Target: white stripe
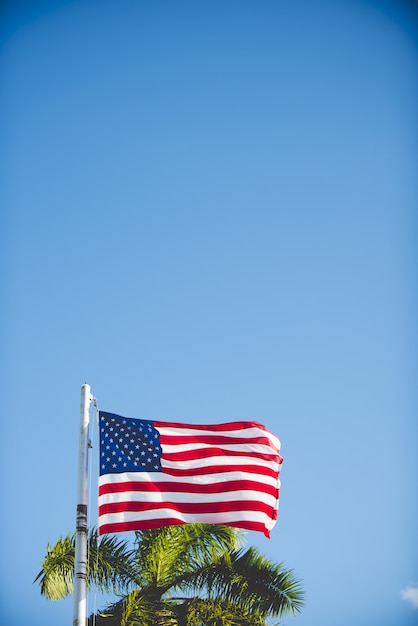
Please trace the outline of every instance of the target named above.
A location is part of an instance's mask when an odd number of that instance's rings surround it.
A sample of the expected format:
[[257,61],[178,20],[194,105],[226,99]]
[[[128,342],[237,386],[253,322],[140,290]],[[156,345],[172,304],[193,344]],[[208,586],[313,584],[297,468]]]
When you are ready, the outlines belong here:
[[[180,503],[192,503],[196,501],[195,494],[180,492],[147,492],[128,491],[120,493],[110,493],[99,496],[99,505],[110,504],[117,502],[164,502],[166,501]],[[246,490],[232,492],[198,494],[198,498],[199,504],[203,503],[218,502],[226,502],[243,500],[248,501],[262,502],[274,508],[276,507],[278,500],[273,496],[269,494]]]
[[180,443],[178,444],[162,444],[163,451],[167,453],[171,453],[202,449],[219,449],[227,451],[248,452],[258,455],[259,454],[266,454],[278,456],[278,453],[273,448],[262,444],[212,444],[196,443],[184,444]]
[[210,430],[210,426],[208,426],[204,429],[182,428],[177,427],[155,426],[155,427],[162,435],[176,437],[187,436],[202,437],[200,436],[223,437],[237,437],[242,438],[244,443],[245,439],[259,437],[263,437],[267,438],[272,442],[272,446],[280,450],[281,443],[278,437],[269,431],[257,427],[243,428],[238,428],[237,430],[219,431]]
[[[272,469],[276,472],[279,472],[281,467],[280,464],[270,461],[264,461],[257,459],[252,459],[248,457],[237,457],[225,459],[225,457],[222,456],[218,457],[212,457],[192,460],[180,461],[171,461],[163,457],[161,459],[161,464],[162,468],[189,469],[195,469],[215,467],[219,465],[223,466],[228,465],[233,467],[237,465],[263,467]],[[250,472],[254,475],[258,475],[258,472]]]
[[159,472],[126,472],[115,474],[106,474],[99,477],[99,487],[106,484],[113,484],[129,482],[160,483],[160,482],[193,484],[198,483],[207,485],[222,482],[231,481],[233,480],[258,482],[262,485],[268,484],[274,487],[280,485],[280,481],[274,477],[250,473],[236,472],[210,474],[206,474],[198,476],[173,476]]

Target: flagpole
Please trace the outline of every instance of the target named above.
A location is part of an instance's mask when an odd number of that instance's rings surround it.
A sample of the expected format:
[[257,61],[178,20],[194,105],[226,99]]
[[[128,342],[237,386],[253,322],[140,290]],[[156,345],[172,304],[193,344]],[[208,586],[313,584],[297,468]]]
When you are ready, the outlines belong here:
[[78,463],[77,494],[75,550],[74,571],[73,623],[73,626],[86,626],[86,600],[87,566],[87,516],[88,494],[88,458],[89,436],[89,425],[90,405],[92,398],[89,384],[84,384],[81,388],[80,423],[80,429]]

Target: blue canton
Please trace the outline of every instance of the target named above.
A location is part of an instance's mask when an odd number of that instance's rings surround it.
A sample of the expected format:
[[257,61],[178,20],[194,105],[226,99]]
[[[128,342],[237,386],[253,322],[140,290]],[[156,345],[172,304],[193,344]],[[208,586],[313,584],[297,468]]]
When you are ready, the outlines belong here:
[[99,415],[100,435],[100,475],[112,473],[133,472],[150,472],[161,471],[161,457],[162,451],[159,432],[154,427],[151,421],[128,418],[100,411]]

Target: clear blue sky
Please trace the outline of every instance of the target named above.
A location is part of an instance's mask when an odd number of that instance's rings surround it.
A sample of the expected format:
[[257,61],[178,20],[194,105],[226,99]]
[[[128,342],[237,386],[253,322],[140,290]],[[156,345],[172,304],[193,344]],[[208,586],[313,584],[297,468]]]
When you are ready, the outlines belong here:
[[[418,5],[414,2],[343,0],[114,0],[4,1],[0,10],[1,111],[1,243],[2,311],[1,408],[3,441],[1,607],[3,619],[14,626],[72,624],[72,600],[52,604],[41,598],[33,582],[49,543],[74,529],[80,386],[88,381],[101,409],[133,417],[202,423],[238,420],[259,420],[280,437],[284,459],[280,516],[270,540],[251,532],[247,539],[273,560],[286,562],[304,582],[308,602],[300,617],[284,619],[285,626],[412,626],[418,623],[418,609],[401,594],[416,598],[418,581],[417,328]],[[91,522],[96,520],[93,480]]]

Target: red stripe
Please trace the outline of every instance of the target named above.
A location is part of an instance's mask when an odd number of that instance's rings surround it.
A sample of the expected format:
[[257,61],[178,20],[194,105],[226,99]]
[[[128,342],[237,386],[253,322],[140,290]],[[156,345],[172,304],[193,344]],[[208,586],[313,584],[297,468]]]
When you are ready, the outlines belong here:
[[216,456],[223,456],[232,457],[234,456],[254,458],[275,462],[280,462],[280,457],[276,454],[255,453],[250,451],[234,451],[224,450],[221,448],[196,448],[198,449],[178,452],[165,452],[163,448],[162,458],[172,461],[178,461],[195,460],[201,458],[208,458]]
[[117,502],[104,504],[99,507],[99,516],[112,513],[133,512],[139,512],[155,510],[167,508],[185,514],[192,514],[219,513],[231,511],[257,511],[266,513],[271,519],[275,511],[274,507],[268,505],[262,502],[243,500],[236,501],[222,502],[194,503],[174,502],[169,501],[159,502],[135,502],[131,501],[125,502]]
[[[142,521],[139,520],[135,521],[115,523],[110,523],[99,526],[99,535],[107,533],[125,532],[128,531],[152,529],[170,525],[181,525],[185,523],[175,518],[165,518],[163,519],[158,519]],[[270,537],[270,533],[266,528],[264,524],[259,522],[241,521],[239,522],[229,521],[222,524],[248,530],[259,531],[263,533],[266,537]]]
[[160,432],[160,441],[161,445],[203,444],[214,445],[224,444],[255,445],[264,445],[270,448],[274,447],[269,439],[265,437],[257,436],[249,438],[219,435],[198,435],[166,434]]
[[241,521],[237,522],[229,522],[228,525],[234,527],[242,528],[248,530],[256,531],[261,532],[268,538],[270,538],[270,532],[263,523],[258,522],[246,521]]
[[168,493],[172,492],[195,493],[221,493],[235,491],[252,490],[269,494],[277,498],[278,493],[278,489],[268,484],[247,480],[236,480],[234,481],[218,482],[210,485],[189,483],[155,482],[137,482],[133,481],[117,483],[107,483],[99,486],[99,495],[104,495],[110,493],[121,493],[130,491],[137,492],[155,492]]
[[163,467],[163,473],[167,475],[178,476],[197,476],[212,474],[220,474],[228,472],[242,472],[269,476],[277,479],[277,471],[271,467],[267,467],[254,465],[218,465],[214,466],[187,469]]
[[240,421],[218,424],[205,425],[197,424],[188,424],[175,422],[157,421],[153,421],[152,423],[155,428],[167,428],[186,429],[201,430],[217,432],[225,432],[237,430],[246,430],[252,428],[257,428],[265,432],[272,434],[265,426],[257,422],[238,422]]

